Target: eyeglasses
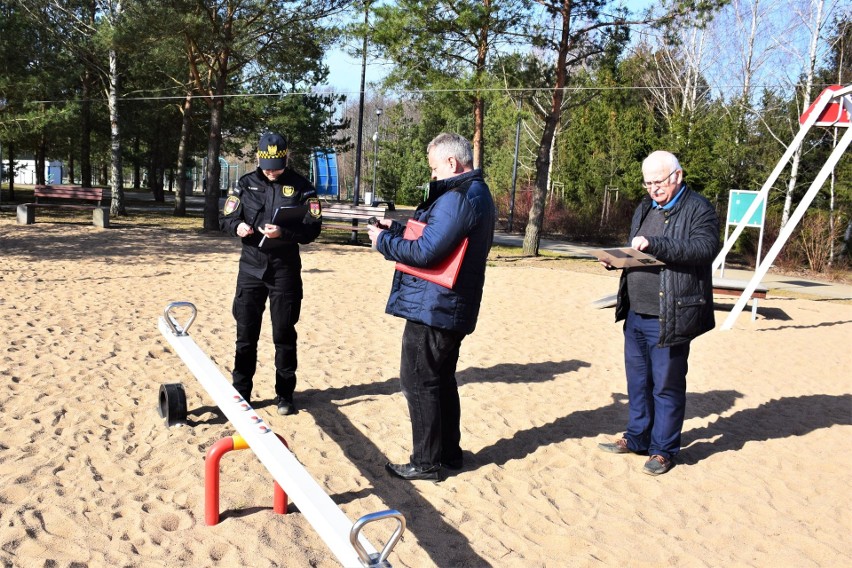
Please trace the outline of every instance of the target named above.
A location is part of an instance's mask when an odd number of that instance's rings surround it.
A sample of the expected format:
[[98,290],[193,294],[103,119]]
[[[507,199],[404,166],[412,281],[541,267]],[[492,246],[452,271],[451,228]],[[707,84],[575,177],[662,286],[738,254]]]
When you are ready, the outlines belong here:
[[676,169],[671,172],[664,178],[656,181],[643,181],[643,186],[648,189],[656,186],[660,186],[667,182],[671,176],[679,170]]

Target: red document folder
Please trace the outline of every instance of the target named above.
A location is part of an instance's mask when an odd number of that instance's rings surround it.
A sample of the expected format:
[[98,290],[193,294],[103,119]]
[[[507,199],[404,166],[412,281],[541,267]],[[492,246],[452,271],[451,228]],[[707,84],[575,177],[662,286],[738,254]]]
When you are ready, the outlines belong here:
[[[429,268],[415,267],[397,262],[395,268],[400,271],[429,281],[451,289],[455,284],[465,252],[468,245],[469,240],[466,236],[458,247],[439,263]],[[417,240],[422,234],[425,224],[409,218],[403,236],[404,240]]]

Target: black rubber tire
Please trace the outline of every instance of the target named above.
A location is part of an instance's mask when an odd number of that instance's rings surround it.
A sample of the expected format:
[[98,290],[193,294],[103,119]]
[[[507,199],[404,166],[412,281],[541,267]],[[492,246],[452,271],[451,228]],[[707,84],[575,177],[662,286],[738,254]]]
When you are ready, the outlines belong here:
[[159,401],[158,410],[160,417],[164,419],[167,426],[185,425],[187,416],[187,407],[186,396],[182,383],[162,384],[159,391]]

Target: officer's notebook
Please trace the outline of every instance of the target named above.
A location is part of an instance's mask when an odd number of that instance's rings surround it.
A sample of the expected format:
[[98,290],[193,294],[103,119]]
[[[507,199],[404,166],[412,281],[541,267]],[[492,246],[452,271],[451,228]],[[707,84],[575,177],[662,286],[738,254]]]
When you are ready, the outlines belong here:
[[[430,268],[416,267],[397,262],[395,268],[400,271],[429,281],[451,289],[456,282],[463,258],[470,241],[466,236],[458,247],[439,263]],[[425,224],[413,219],[409,219],[402,237],[407,240],[417,240],[422,234]]]
[[587,252],[602,261],[606,262],[612,266],[618,268],[654,266],[662,266],[664,263],[652,256],[630,247],[623,247],[621,248],[612,248],[588,249]]

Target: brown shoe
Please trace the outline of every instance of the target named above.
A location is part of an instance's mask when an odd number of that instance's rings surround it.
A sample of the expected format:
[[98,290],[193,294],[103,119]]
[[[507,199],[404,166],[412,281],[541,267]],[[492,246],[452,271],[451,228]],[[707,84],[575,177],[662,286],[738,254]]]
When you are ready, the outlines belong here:
[[613,442],[609,443],[599,443],[598,445],[599,449],[610,453],[623,454],[627,453],[631,453],[631,450],[628,448],[627,441],[624,437]]
[[660,475],[665,473],[671,469],[672,465],[672,460],[660,455],[651,455],[644,465],[642,471],[647,474],[652,475]]

